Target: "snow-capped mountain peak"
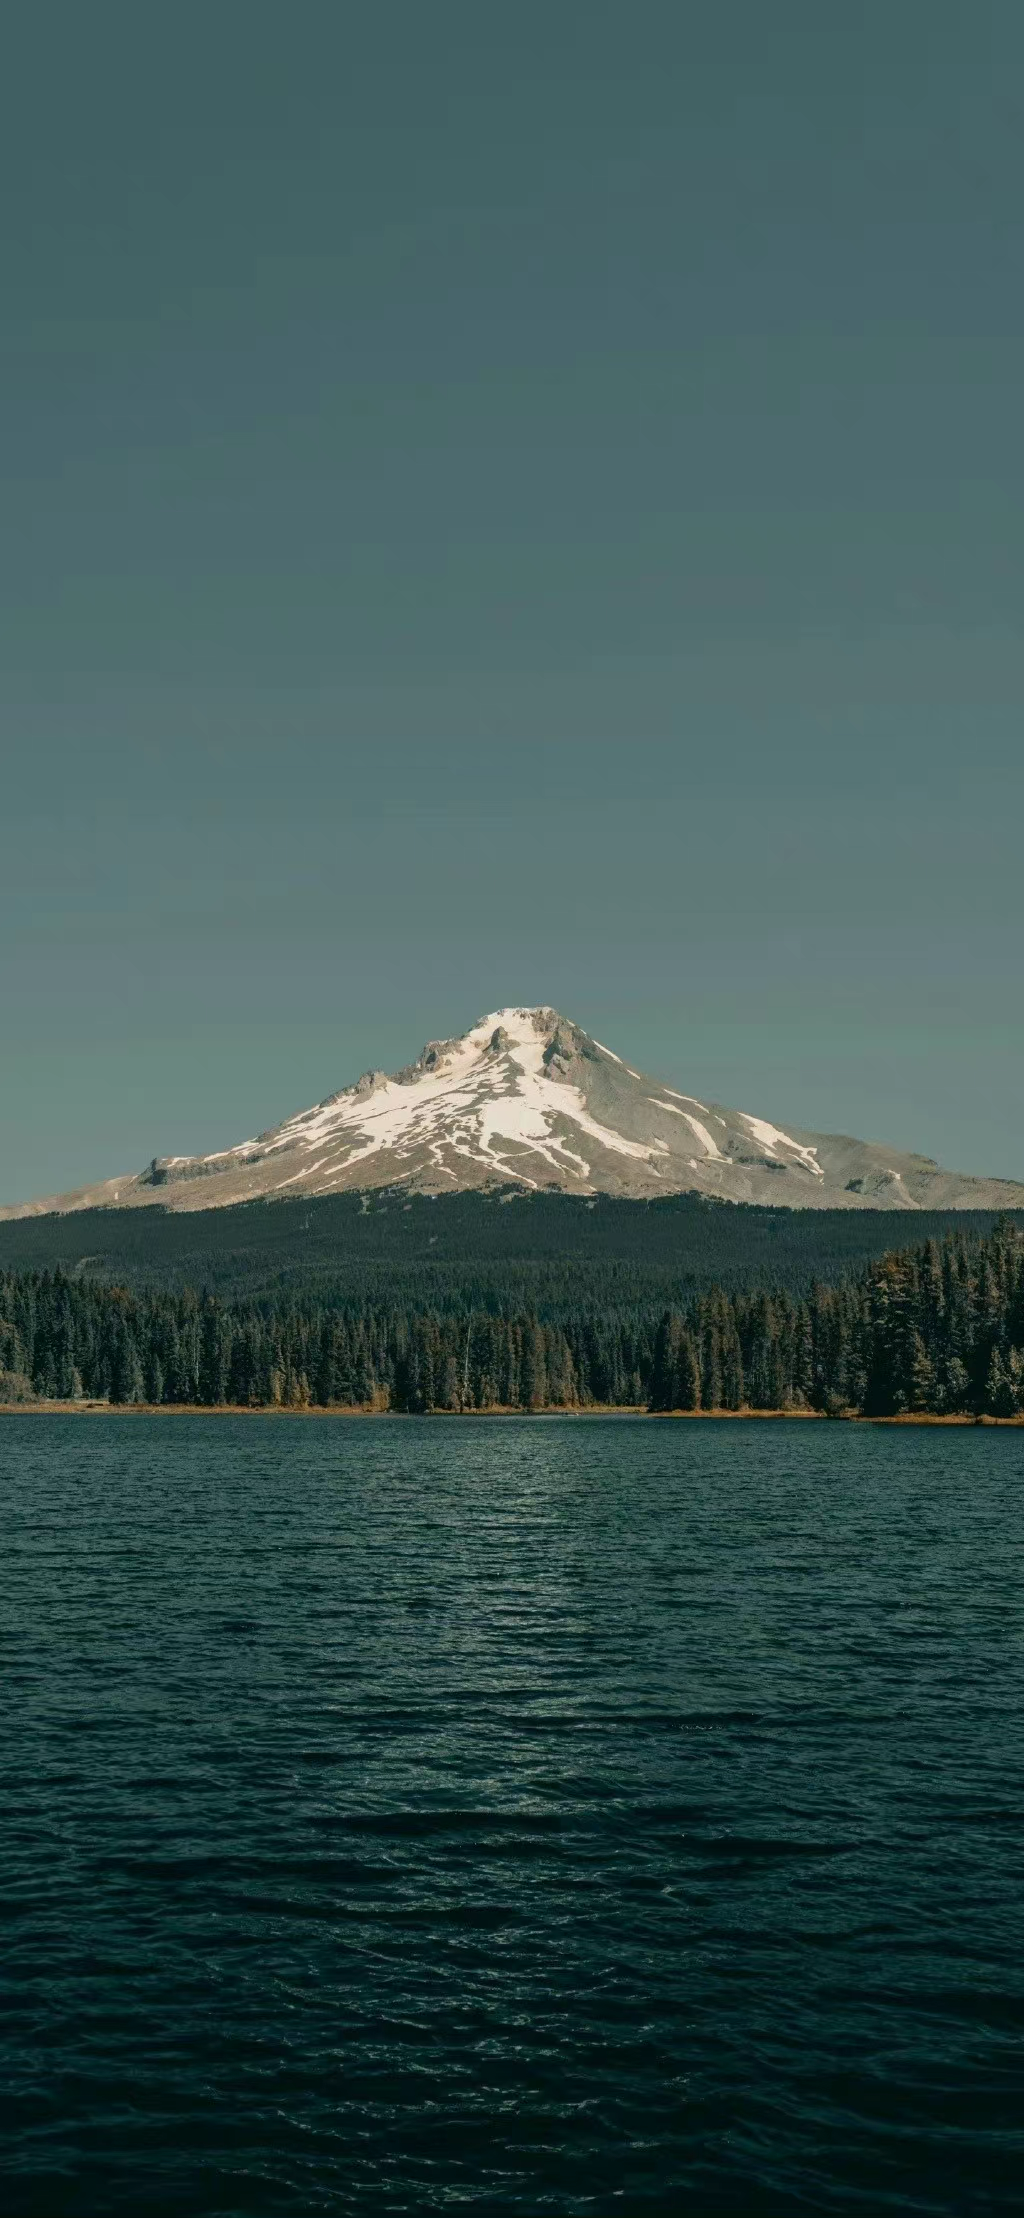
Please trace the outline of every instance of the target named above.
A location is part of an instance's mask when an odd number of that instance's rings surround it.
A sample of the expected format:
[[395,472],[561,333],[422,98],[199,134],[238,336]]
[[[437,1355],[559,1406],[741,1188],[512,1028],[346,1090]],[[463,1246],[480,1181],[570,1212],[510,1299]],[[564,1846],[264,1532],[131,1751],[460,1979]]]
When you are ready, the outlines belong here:
[[394,1158],[396,1167],[412,1162],[440,1181],[479,1184],[483,1179],[519,1182],[527,1187],[557,1181],[589,1182],[591,1168],[582,1143],[647,1164],[659,1143],[636,1141],[591,1116],[576,1066],[590,1048],[613,1064],[619,1061],[549,1008],[504,1008],[489,1013],[460,1038],[428,1044],[415,1064],[391,1077],[375,1071],[312,1110],[288,1120],[264,1143],[269,1151],[315,1147],[329,1150],[317,1167],[328,1177],[351,1185],[350,1171],[376,1157]]
[[0,1212],[154,1203],[177,1208],[203,1208],[248,1200],[396,1186],[437,1193],[469,1188],[540,1189],[650,1197],[691,1189],[730,1200],[816,1207],[1003,1207],[1024,1205],[1024,1186],[945,1173],[927,1157],[900,1155],[878,1145],[782,1127],[752,1112],[731,1110],[651,1079],[550,1006],[494,1009],[459,1037],[428,1042],[415,1062],[391,1075],[375,1070],[255,1138],[207,1156],[155,1158],[146,1170],[65,1196]]

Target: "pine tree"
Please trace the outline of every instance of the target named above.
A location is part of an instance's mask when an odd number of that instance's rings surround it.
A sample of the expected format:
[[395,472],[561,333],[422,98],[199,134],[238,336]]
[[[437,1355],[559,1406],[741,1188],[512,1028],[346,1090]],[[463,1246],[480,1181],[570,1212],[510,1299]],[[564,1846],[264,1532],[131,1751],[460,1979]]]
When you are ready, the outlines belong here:
[[703,1337],[703,1349],[701,1371],[701,1406],[708,1410],[720,1409],[723,1405],[723,1393],[720,1340],[717,1326],[713,1323],[706,1327]]
[[678,1316],[666,1310],[660,1320],[655,1340],[649,1400],[650,1410],[663,1412],[679,1406],[676,1399],[678,1359],[683,1324]]
[[937,1398],[936,1372],[920,1332],[913,1332],[909,1361],[906,1406],[915,1413],[935,1410]]
[[695,1345],[691,1334],[685,1330],[680,1337],[677,1350],[673,1406],[684,1411],[697,1410],[700,1405],[700,1370]]

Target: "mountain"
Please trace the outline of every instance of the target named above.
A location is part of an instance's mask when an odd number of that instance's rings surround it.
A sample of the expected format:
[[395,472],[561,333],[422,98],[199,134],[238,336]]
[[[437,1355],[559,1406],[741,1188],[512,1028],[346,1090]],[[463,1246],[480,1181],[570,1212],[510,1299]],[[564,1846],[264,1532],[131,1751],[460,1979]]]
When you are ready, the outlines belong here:
[[87,1208],[156,1204],[177,1210],[208,1209],[246,1201],[401,1186],[420,1193],[500,1188],[649,1198],[689,1190],[729,1200],[794,1207],[904,1210],[1024,1207],[1024,1183],[945,1172],[931,1158],[902,1154],[877,1144],[778,1126],[763,1118],[685,1094],[637,1071],[574,1023],[549,1008],[509,1008],[489,1014],[459,1038],[429,1043],[415,1063],[390,1076],[377,1070],[253,1139],[207,1156],[157,1158],[144,1170],[66,1194],[0,1210],[0,1219]]

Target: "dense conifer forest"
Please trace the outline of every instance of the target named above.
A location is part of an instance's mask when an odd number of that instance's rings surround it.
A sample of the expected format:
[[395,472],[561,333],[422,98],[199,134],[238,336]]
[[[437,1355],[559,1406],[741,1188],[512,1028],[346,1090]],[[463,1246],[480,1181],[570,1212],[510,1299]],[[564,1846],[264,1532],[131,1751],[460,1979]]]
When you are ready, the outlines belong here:
[[234,1299],[188,1287],[128,1287],[56,1270],[0,1272],[0,1398],[207,1406],[357,1407],[406,1412],[608,1407],[672,1410],[804,1410],[884,1416],[919,1413],[1007,1417],[1024,1414],[1024,1231],[1006,1219],[981,1238],[960,1232],[876,1259],[834,1282],[816,1280],[799,1294],[784,1286],[708,1287],[675,1304],[652,1303],[640,1268],[606,1266],[598,1300],[593,1273],[551,1269],[543,1308],[480,1295],[471,1272],[459,1291],[453,1265],[443,1307],[417,1300],[415,1268],[391,1271],[391,1288],[329,1301],[308,1287]]
[[505,1190],[434,1196],[388,1190],[175,1212],[156,1207],[94,1210],[0,1221],[0,1269],[79,1272],[133,1288],[206,1288],[227,1301],[289,1292],[332,1308],[368,1300],[407,1308],[522,1307],[552,1317],[560,1313],[569,1288],[592,1307],[675,1305],[715,1285],[747,1291],[759,1286],[804,1293],[814,1278],[829,1284],[911,1239],[991,1232],[995,1212],[921,1212],[743,1206],[684,1192],[651,1201]]

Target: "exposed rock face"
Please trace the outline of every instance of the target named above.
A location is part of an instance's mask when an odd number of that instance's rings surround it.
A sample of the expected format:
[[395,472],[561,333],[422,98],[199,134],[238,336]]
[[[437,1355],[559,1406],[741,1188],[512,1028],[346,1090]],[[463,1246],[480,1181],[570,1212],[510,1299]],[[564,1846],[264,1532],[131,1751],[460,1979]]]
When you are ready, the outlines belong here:
[[206,1208],[254,1199],[402,1185],[421,1192],[494,1187],[653,1196],[690,1189],[736,1201],[807,1207],[918,1209],[1024,1207],[1024,1184],[944,1172],[928,1157],[898,1154],[881,1146],[789,1128],[679,1092],[643,1075],[551,1008],[511,1008],[491,1013],[458,1039],[429,1042],[416,1062],[391,1077],[377,1070],[260,1136],[210,1156],[155,1158],[145,1170],[67,1195],[0,1210],[3,1218],[57,1209],[154,1204],[181,1209]]

